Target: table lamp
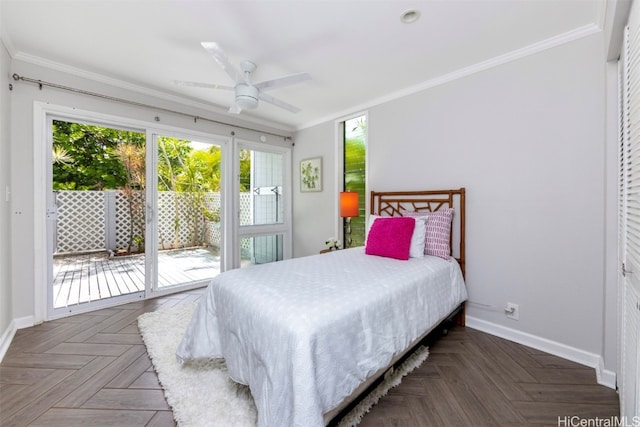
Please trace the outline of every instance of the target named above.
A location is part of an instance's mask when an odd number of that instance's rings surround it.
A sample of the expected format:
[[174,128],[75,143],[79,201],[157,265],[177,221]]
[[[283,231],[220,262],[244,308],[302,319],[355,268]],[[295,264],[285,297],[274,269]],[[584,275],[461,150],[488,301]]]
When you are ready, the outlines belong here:
[[350,191],[345,191],[340,193],[340,215],[342,218],[346,218],[345,239],[345,247],[349,248],[352,242],[351,235],[351,218],[359,216],[359,205],[358,201],[359,197],[358,192]]

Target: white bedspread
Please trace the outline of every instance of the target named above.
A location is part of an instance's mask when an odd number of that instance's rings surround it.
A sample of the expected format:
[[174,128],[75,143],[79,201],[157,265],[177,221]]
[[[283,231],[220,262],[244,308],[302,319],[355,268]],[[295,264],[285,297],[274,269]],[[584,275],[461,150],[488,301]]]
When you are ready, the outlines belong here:
[[402,261],[363,254],[362,247],[228,271],[214,278],[194,315],[177,352],[178,359],[182,361],[193,358],[224,357],[230,375],[236,382],[249,385],[257,407],[260,427],[310,426],[323,426],[323,414],[331,410],[347,397],[368,377],[389,364],[392,358],[428,329],[443,319],[458,305],[468,297],[458,263],[430,256]]

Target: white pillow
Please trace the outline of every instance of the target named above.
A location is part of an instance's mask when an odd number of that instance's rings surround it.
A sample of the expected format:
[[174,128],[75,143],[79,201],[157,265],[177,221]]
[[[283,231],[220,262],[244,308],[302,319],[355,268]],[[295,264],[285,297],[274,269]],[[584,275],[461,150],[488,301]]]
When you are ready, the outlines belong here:
[[[426,232],[426,222],[427,216],[423,216],[419,217],[415,217],[415,223],[414,230],[412,235],[409,254],[410,258],[420,258],[424,257]],[[366,239],[373,223],[380,216],[376,215],[370,215],[366,229],[365,242],[366,247]]]
[[376,215],[369,215],[368,221],[366,226],[365,237],[364,245],[366,248],[366,245],[369,233],[373,223],[377,218],[380,218],[380,216]]
[[410,258],[420,258],[424,257],[425,252],[426,226],[426,222],[427,216],[423,217],[415,217],[415,225],[411,240],[410,251]]

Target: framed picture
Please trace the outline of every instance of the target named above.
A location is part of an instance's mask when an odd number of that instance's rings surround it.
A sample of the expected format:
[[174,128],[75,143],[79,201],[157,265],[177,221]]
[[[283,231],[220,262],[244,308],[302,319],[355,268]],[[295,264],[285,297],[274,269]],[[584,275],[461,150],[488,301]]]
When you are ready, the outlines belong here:
[[301,179],[300,184],[300,188],[302,192],[317,192],[322,191],[322,157],[317,157],[315,158],[305,159],[300,161],[300,175]]

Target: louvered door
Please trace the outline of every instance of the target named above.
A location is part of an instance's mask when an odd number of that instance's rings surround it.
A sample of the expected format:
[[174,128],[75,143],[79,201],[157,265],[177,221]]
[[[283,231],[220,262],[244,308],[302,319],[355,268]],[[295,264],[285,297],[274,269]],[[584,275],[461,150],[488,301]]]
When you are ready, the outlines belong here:
[[622,77],[621,94],[620,196],[621,204],[620,209],[622,276],[621,303],[619,307],[621,312],[620,335],[620,361],[618,383],[620,393],[621,415],[630,421],[640,414],[640,298],[640,6],[637,1],[632,8],[625,36],[625,45],[620,64]]
[[640,336],[640,295],[634,287],[626,287],[624,291],[623,324],[622,335],[623,349],[621,366],[622,366],[620,381],[620,395],[621,413],[629,420],[640,415],[640,390],[639,386],[640,368],[639,340]]

